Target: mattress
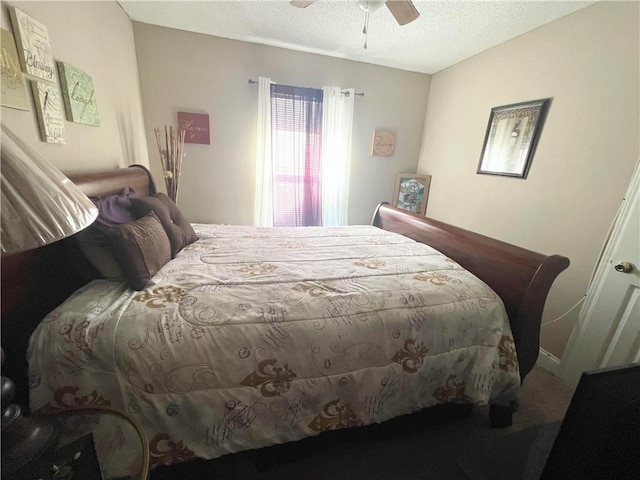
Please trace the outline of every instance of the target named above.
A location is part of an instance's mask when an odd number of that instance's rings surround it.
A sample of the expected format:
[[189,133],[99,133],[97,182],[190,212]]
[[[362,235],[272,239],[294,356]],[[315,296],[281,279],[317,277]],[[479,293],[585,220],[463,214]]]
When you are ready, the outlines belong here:
[[152,466],[177,463],[196,457],[213,458],[230,453],[296,440],[330,430],[376,423],[440,403],[509,404],[518,398],[520,382],[516,352],[503,302],[485,283],[436,250],[405,237],[370,226],[281,228],[193,224],[199,238],[163,267],[142,291],[135,291],[118,281],[96,280],[81,288],[43,320],[30,339],[28,355],[32,411],[51,412],[95,404],[109,405],[135,415],[142,423],[150,441]]

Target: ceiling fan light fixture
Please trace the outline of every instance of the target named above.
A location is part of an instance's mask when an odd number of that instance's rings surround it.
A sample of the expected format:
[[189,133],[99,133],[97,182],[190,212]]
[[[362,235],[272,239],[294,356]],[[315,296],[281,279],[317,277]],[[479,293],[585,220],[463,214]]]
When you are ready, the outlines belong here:
[[315,0],[291,0],[290,3],[293,6],[299,8],[305,8],[312,4],[313,3],[315,3]]
[[386,2],[385,0],[354,0],[363,11],[370,13],[375,11],[382,7]]
[[417,19],[421,15],[410,0],[400,1],[395,1],[390,0],[385,3],[387,7],[394,17],[399,25],[405,25]]

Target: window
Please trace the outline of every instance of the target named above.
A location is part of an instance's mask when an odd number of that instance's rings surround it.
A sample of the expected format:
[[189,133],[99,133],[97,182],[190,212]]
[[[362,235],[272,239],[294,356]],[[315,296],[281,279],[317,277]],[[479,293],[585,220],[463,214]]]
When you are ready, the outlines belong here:
[[321,225],[320,178],[321,174],[322,128],[322,109],[323,91],[318,89],[286,86],[273,84],[271,88],[272,202],[274,226],[312,226]]
[[353,113],[353,89],[343,90],[339,87],[307,88],[273,84],[268,78],[260,77],[259,84],[256,166],[255,224],[261,226],[286,226],[347,225],[348,198],[351,156],[351,137]]

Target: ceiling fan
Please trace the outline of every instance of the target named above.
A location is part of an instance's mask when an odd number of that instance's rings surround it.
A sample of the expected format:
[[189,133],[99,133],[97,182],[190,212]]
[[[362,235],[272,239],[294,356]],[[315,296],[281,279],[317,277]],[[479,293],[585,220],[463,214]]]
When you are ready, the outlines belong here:
[[[354,0],[366,14],[373,12],[380,8],[382,5],[386,5],[389,10],[396,20],[399,25],[405,25],[417,19],[420,14],[410,0]],[[291,0],[291,5],[300,8],[305,8],[314,3],[317,0]]]

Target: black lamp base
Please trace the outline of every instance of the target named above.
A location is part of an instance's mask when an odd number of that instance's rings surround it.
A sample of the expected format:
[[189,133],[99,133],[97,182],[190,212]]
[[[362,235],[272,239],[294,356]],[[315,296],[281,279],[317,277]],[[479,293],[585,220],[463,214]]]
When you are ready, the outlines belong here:
[[16,472],[32,461],[48,451],[56,444],[60,434],[60,429],[54,418],[27,416],[21,416],[19,407],[15,405],[10,405],[18,410],[17,415],[10,424],[5,427],[3,416],[1,469],[2,477]]
[[[15,393],[15,386],[9,378],[2,376],[0,380],[2,416],[1,421],[1,473],[2,477],[16,472],[32,461],[49,450],[57,443],[60,433],[59,426],[53,417],[35,416],[26,416],[22,415],[20,406],[12,403]],[[4,351],[0,348],[0,363],[4,363]]]

